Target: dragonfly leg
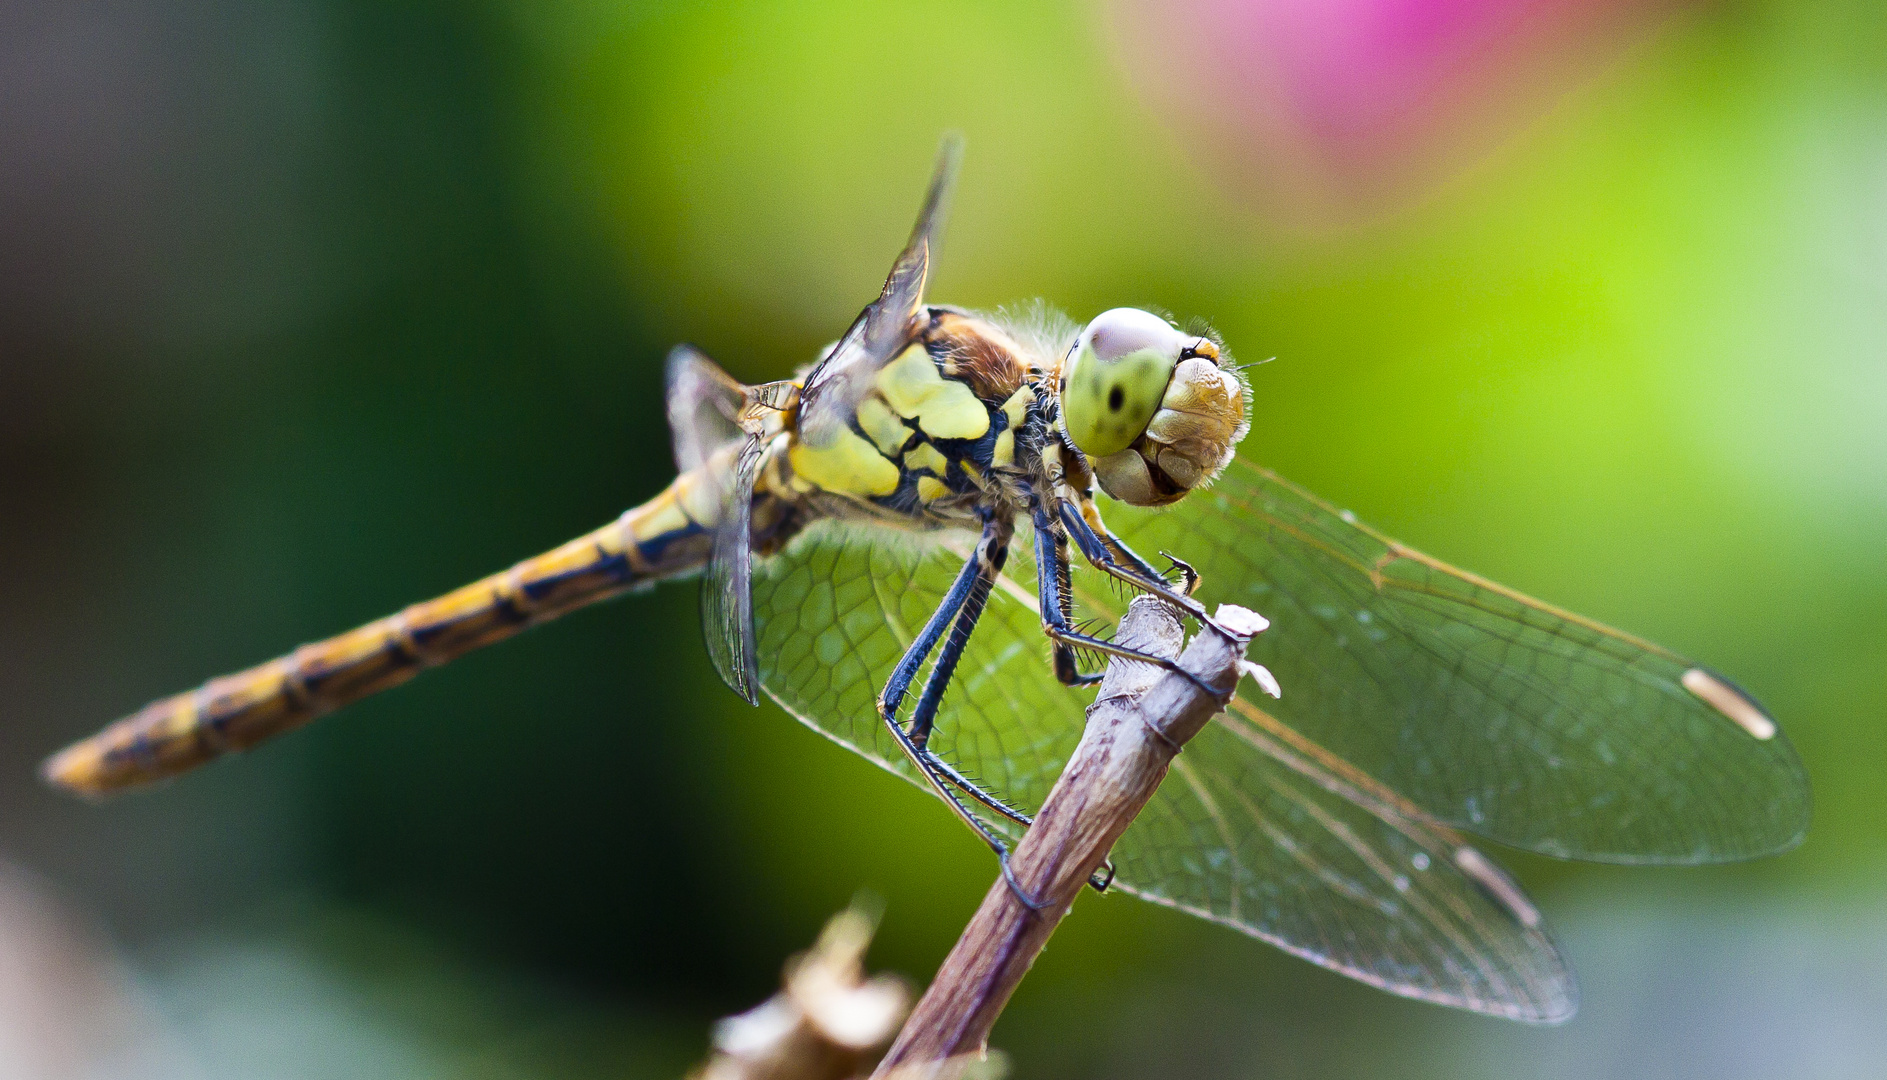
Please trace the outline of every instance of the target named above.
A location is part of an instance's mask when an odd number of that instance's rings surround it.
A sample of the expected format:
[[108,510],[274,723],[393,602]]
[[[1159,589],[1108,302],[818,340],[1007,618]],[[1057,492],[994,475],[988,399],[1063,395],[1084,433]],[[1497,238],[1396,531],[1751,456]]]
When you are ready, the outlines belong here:
[[919,749],[926,759],[926,766],[961,792],[1002,817],[1025,828],[1033,824],[1033,817],[1006,803],[999,797],[983,788],[925,745],[920,745]]
[[1010,850],[1008,844],[974,814],[953,788],[953,784],[936,769],[942,761],[933,753],[917,744],[895,719],[887,716],[885,722],[907,757],[915,764],[932,788],[961,820],[986,843],[998,857],[1005,882],[1020,903],[1034,911],[1043,910],[1045,906],[1030,895],[1015,877],[1010,867]]
[[[996,813],[1026,829],[1034,823],[1031,816],[1009,805],[965,776],[951,764],[926,747],[920,749],[934,769],[961,791]],[[1091,878],[1088,884],[1098,892],[1105,892],[1114,879],[1115,869],[1110,860],[1106,860]]]
[[1202,605],[1190,595],[1198,580],[1198,574],[1187,564],[1168,555],[1185,577],[1184,590],[1176,590],[1170,583],[1101,524],[1098,513],[1090,504],[1085,509],[1094,513],[1094,523],[1090,522],[1086,513],[1066,501],[1062,506],[1061,518],[1075,544],[1092,565],[1106,573],[1143,591],[1164,599],[1215,632],[1229,639],[1236,637],[1211,619]]
[[[968,577],[969,586],[948,626],[934,663],[913,710],[909,726],[910,735],[919,747],[926,746],[944,692],[984,610],[989,595],[1006,561],[1014,524],[1010,519],[993,515],[986,519],[983,535],[958,581]],[[912,653],[921,645],[935,644],[917,640],[900,662],[899,669],[908,669],[913,676],[923,657],[912,658]]]
[[1051,904],[1037,900],[1030,895],[1013,872],[1009,851],[1005,848],[998,851],[1000,869],[1005,882],[1016,899],[1031,911],[1040,912],[1047,910]]
[[[1059,626],[1070,626],[1072,614],[1072,594],[1069,577],[1070,568],[1067,537],[1063,531],[1055,527],[1039,504],[1032,513],[1035,528],[1038,577],[1038,604],[1046,626],[1050,621]],[[1103,677],[1103,673],[1083,673],[1079,671],[1075,650],[1071,646],[1057,642],[1052,646],[1052,666],[1058,680],[1067,686],[1087,686],[1097,684]]]
[[[1009,520],[989,517],[977,548],[938,607],[895,668],[877,702],[880,715],[904,752],[950,809],[997,853],[1004,867],[1004,878],[1020,902],[1035,911],[1042,908],[1018,883],[1008,868],[1008,845],[964,803],[963,795],[1026,829],[1033,819],[979,786],[929,748],[928,743],[942,695],[983,610],[997,574],[1006,561],[1007,548],[1013,529]],[[897,711],[924,660],[941,640],[944,645],[920,695],[908,728],[897,720]],[[1112,865],[1106,865],[1104,876],[1098,873],[1089,884],[1103,891],[1112,880]]]
[[[1084,647],[1108,655],[1143,661],[1181,675],[1208,693],[1221,697],[1221,691],[1182,667],[1173,659],[1157,656],[1076,630],[1071,624],[1067,611],[1066,591],[1061,587],[1065,569],[1065,546],[1055,543],[1053,522],[1039,505],[1034,513],[1037,552],[1039,605],[1045,634],[1055,645],[1058,676],[1061,672],[1061,657],[1065,650],[1071,659],[1074,647]],[[1186,611],[1186,604],[1198,605],[1180,593],[1174,603]],[[1197,616],[1203,625],[1212,625],[1201,608]],[[1154,593],[1165,598],[1172,591],[1161,582],[1162,592]],[[1064,521],[1071,516],[1064,510]]]
[[[1021,887],[1008,867],[1008,845],[968,807],[958,790],[1007,818],[1027,824],[1028,818],[986,792],[929,749],[928,741],[943,693],[984,608],[997,575],[1004,564],[1014,525],[1006,517],[988,516],[978,546],[935,613],[901,659],[878,699],[879,714],[907,757],[951,810],[996,852],[1004,868],[1004,878],[1019,901],[1034,911],[1043,907]],[[896,711],[923,661],[941,640],[942,645],[916,705],[908,728],[897,720]]]
[[1235,687],[1221,688],[1215,686],[1180,665],[1176,660],[1118,644],[1110,640],[1071,629],[1048,625],[1043,629],[1052,642],[1091,650],[1106,655],[1143,662],[1182,676],[1201,690],[1216,697],[1224,697],[1232,693]]
[[[1113,555],[1114,559],[1145,579],[1164,582],[1164,577],[1144,558],[1130,548],[1107,528],[1091,498],[1084,498],[1076,505],[1063,505],[1063,519],[1077,536],[1087,535]],[[1084,544],[1084,555],[1087,549]]]
[[[1180,591],[1189,598],[1196,592],[1201,576],[1193,566],[1162,549],[1158,554],[1170,563],[1173,571],[1178,571],[1181,581]],[[1111,538],[1111,534],[1106,534]]]
[[[924,627],[906,650],[880,693],[877,704],[880,714],[895,725],[895,717],[910,686],[922,664],[964,608],[984,575],[984,568],[991,558],[990,548],[995,522],[986,518],[984,532],[977,547]],[[995,577],[992,571],[981,587],[985,598]],[[1003,541],[1006,558],[1006,536]]]

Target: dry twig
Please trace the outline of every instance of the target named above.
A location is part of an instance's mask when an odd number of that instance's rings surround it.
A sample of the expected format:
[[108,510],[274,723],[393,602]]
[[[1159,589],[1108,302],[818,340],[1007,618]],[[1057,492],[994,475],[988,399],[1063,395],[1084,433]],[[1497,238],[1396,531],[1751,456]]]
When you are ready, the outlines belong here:
[[814,948],[787,961],[782,990],[756,1008],[720,1021],[714,1031],[712,1057],[691,1076],[691,1080],[841,1080],[858,1075],[870,1062],[873,1052],[884,1045],[909,1009],[910,989],[902,979],[888,974],[865,978],[863,958],[875,928],[875,919],[855,906],[829,919]]
[[[761,1005],[716,1024],[710,1059],[690,1074],[689,1080],[851,1080],[862,1077],[910,1009],[911,990],[904,980],[892,975],[865,976],[863,958],[875,928],[875,918],[857,904],[829,920],[813,948],[787,961],[783,989]],[[1000,1080],[1006,1070],[1005,1061],[980,1059],[980,1054],[926,1065],[922,1080]]]
[[[1142,663],[1115,659],[1109,667],[1080,742],[1010,862],[1017,881],[1044,909],[1031,911],[999,877],[881,1063],[875,1077],[928,1075],[923,1067],[982,1053],[996,1018],[1080,890],[1154,792],[1179,748],[1224,707],[1227,699],[1210,695],[1186,678]],[[1178,662],[1211,686],[1234,687],[1247,643],[1268,624],[1257,614],[1227,604],[1213,618],[1240,638],[1232,642],[1213,632],[1199,633]],[[1145,596],[1135,599],[1119,628],[1120,641],[1168,658],[1178,655],[1184,632],[1177,615],[1162,602]]]

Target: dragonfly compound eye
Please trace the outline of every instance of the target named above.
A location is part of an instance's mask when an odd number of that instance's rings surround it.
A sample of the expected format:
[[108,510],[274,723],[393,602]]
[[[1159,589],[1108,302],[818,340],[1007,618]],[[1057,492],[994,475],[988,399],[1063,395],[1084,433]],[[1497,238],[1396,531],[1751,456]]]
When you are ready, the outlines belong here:
[[1246,385],[1238,371],[1223,365],[1219,348],[1214,341],[1182,333],[1152,313],[1126,308],[1105,312],[1086,327],[1061,374],[1061,417],[1065,434],[1090,460],[1103,491],[1118,499],[1141,507],[1169,504],[1214,477],[1231,459],[1248,426]]
[[1121,307],[1100,314],[1084,329],[1060,376],[1061,424],[1074,445],[1089,457],[1100,458],[1127,449],[1142,435],[1155,414],[1189,338],[1152,313]]

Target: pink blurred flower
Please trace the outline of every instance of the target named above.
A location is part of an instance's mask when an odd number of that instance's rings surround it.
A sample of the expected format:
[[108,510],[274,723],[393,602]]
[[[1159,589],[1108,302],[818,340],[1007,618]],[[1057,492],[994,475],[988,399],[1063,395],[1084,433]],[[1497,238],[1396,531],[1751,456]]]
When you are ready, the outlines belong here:
[[1138,86],[1201,155],[1289,216],[1344,220],[1398,206],[1456,173],[1552,105],[1657,21],[1670,4],[1655,0],[1112,0],[1115,43]]

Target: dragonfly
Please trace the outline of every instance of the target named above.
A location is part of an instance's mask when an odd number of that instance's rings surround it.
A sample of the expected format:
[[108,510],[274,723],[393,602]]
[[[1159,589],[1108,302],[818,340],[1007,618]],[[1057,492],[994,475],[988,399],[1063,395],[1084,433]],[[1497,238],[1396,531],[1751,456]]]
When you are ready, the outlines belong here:
[[[666,399],[678,473],[666,490],[594,532],[451,593],[148,706],[46,761],[50,782],[93,798],[179,774],[582,606],[669,580],[699,575],[706,644],[718,674],[750,704],[764,693],[809,727],[937,796],[1002,857],[1025,829],[1076,743],[1098,664],[1117,658],[1173,665],[1116,643],[1104,632],[1136,594],[1155,594],[1213,633],[1206,604],[1233,603],[1264,612],[1272,626],[1250,648],[1254,675],[1194,740],[1111,854],[1111,888],[1214,921],[1395,994],[1530,1022],[1561,1022],[1576,1009],[1576,986],[1535,904],[1470,837],[1550,856],[1624,864],[1708,864],[1775,854],[1801,842],[1810,815],[1806,772],[1771,714],[1723,675],[1666,649],[1455,568],[1403,544],[1236,453],[1250,423],[1251,385],[1215,332],[1135,308],[1113,308],[1080,325],[1039,304],[989,313],[929,302],[925,292],[962,149],[947,139],[914,229],[875,300],[795,379],[745,386],[691,346],[670,353]],[[1157,568],[1141,552],[1171,552]]]

